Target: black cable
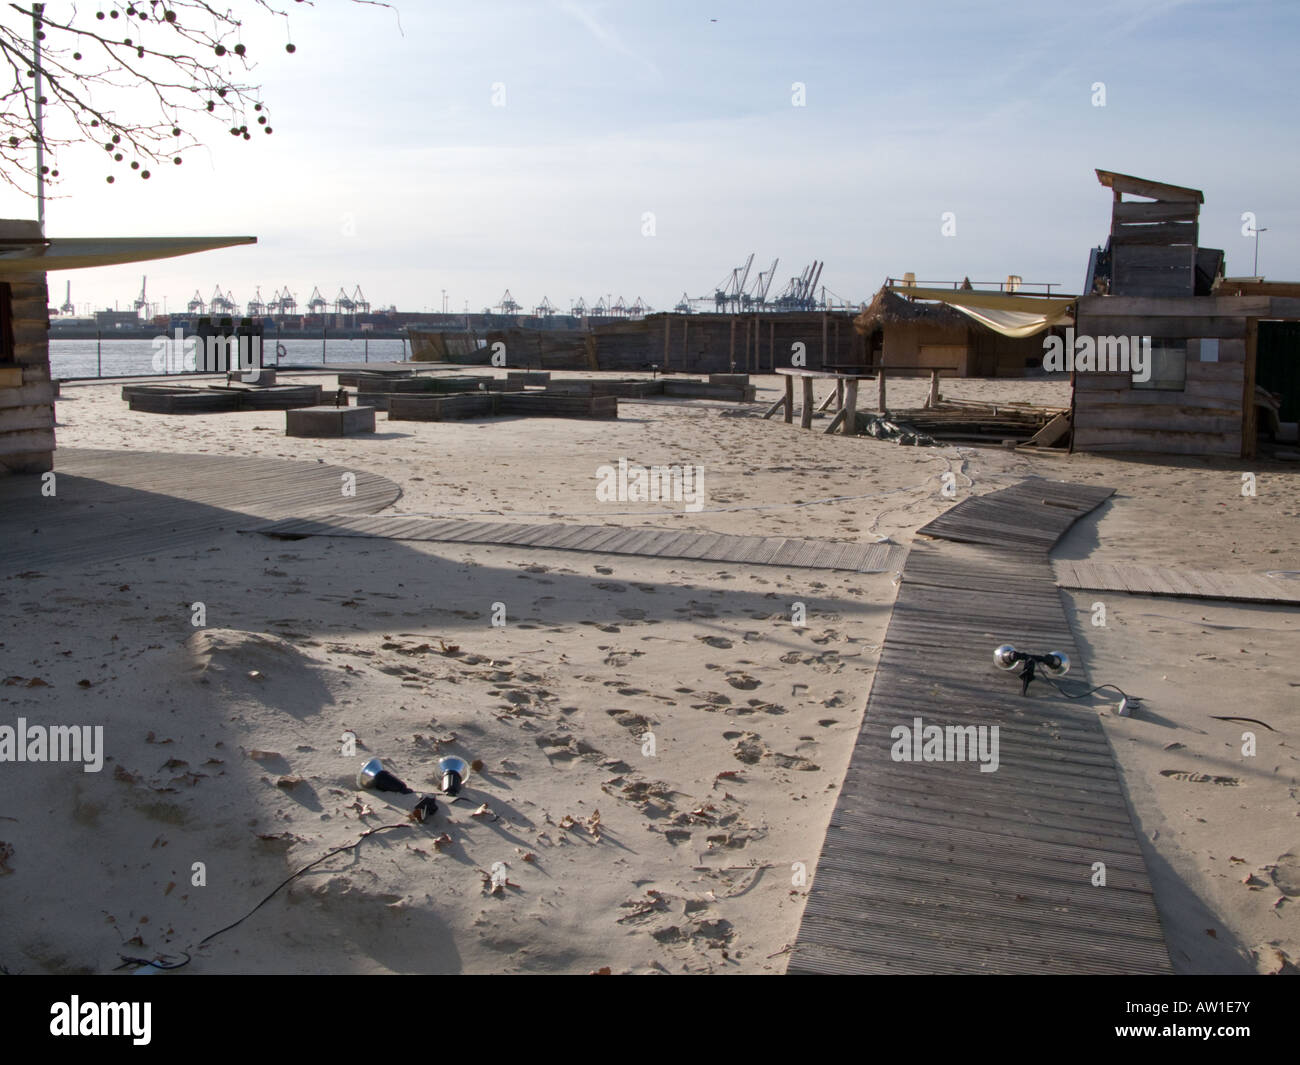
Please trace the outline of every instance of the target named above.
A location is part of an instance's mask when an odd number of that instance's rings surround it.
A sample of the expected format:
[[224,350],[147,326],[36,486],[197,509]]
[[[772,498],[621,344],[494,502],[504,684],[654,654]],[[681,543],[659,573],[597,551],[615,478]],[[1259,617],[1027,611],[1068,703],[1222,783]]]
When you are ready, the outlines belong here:
[[1073,695],[1067,692],[1052,677],[1044,677],[1040,675],[1040,679],[1045,679],[1063,695],[1067,698],[1072,699],[1084,698],[1104,689],[1112,689],[1118,692],[1126,700],[1131,703],[1141,702],[1138,698],[1129,696],[1115,684],[1102,684],[1086,692]]
[[[236,927],[255,913],[283,888],[303,874],[336,854],[355,849],[368,837],[387,830],[399,828],[414,828],[415,824],[409,821],[377,826],[364,832],[354,842],[335,848],[293,873],[278,885],[249,911],[234,922],[210,934],[198,942],[200,948],[216,937]],[[164,965],[159,963],[157,959],[145,959],[122,956],[122,964],[115,968],[120,969],[132,964],[138,967],[149,966],[165,971],[182,967],[190,962],[191,957],[188,952],[182,951],[185,955],[185,960],[174,964]]]

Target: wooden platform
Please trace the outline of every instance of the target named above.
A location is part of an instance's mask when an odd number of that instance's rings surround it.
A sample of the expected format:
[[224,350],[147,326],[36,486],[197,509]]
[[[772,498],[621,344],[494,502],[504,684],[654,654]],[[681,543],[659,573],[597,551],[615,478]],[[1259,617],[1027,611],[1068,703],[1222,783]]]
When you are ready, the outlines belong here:
[[[210,543],[220,534],[247,524],[250,520],[325,513],[372,513],[394,503],[402,493],[395,483],[373,474],[316,463],[239,456],[107,451],[61,448],[55,452],[55,496],[42,497],[40,477],[18,476],[0,479],[0,575],[33,571],[76,570],[141,555],[168,555]],[[356,473],[356,496],[342,496],[342,476],[346,472]]]
[[1066,484],[1037,477],[1031,477],[1010,488],[962,501],[919,530],[918,534],[940,539],[1002,547],[1024,547],[1046,553],[1077,518],[1097,507],[1114,493],[1110,488]]
[[[918,543],[909,554],[861,729],[825,838],[789,970],[798,973],[1162,973],[1171,970],[1145,866],[1108,742],[1093,708],[1068,702],[1038,680],[1024,698],[1017,677],[993,666],[992,650],[1004,641],[1033,652],[1064,651],[1076,666],[1066,681],[1086,679],[1046,556],[1049,524],[1060,531],[1109,495],[1109,490],[1033,482],[986,497],[983,507],[959,505],[934,524],[957,541],[988,537],[991,516],[1040,534],[1037,542],[998,547]],[[895,727],[912,727],[919,717],[924,725],[999,728],[998,770],[981,773],[979,761],[894,761]],[[1092,886],[1095,862],[1105,863],[1106,886]],[[1042,497],[1075,505],[1042,511]]]
[[369,537],[423,541],[480,543],[646,557],[676,558],[755,565],[884,573],[901,567],[906,549],[892,544],[863,544],[786,538],[730,535],[691,531],[680,532],[641,527],[559,524],[533,525],[493,521],[485,522],[378,514],[371,517],[337,516],[285,520],[245,529],[274,537],[297,538],[310,536]]
[[1259,575],[1178,569],[1130,564],[1106,564],[1088,561],[1059,560],[1053,563],[1058,586],[1063,588],[1123,592],[1142,595],[1167,596],[1300,606],[1300,581],[1290,581]]

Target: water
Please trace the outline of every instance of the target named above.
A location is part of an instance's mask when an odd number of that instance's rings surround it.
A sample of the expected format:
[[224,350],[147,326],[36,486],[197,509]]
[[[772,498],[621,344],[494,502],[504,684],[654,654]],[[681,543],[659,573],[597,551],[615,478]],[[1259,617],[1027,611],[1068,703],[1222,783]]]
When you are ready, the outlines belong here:
[[[107,339],[101,342],[94,340],[64,340],[52,339],[49,344],[52,377],[59,379],[156,375],[152,363],[156,346],[151,339]],[[279,362],[303,365],[322,365],[326,363],[361,363],[367,360],[374,362],[402,361],[408,357],[408,347],[403,339],[287,339],[280,341],[284,351]],[[263,356],[266,367],[276,366],[275,339],[269,336],[263,340]]]

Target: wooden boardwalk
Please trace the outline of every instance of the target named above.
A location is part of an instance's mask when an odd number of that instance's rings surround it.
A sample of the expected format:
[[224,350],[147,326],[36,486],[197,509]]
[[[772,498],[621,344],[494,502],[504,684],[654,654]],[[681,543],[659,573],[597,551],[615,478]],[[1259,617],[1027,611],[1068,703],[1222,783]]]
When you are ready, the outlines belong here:
[[[13,477],[0,480],[0,575],[107,563],[126,558],[186,550],[211,542],[218,534],[246,525],[250,517],[265,519],[329,512],[371,513],[394,503],[401,493],[396,484],[374,474],[311,462],[223,455],[124,452],[58,448],[54,496],[43,496],[41,477]],[[356,473],[355,495],[343,496],[343,474]]]
[[1300,605],[1300,582],[1275,579],[1262,575],[1178,569],[1130,564],[1105,564],[1096,562],[1059,560],[1053,563],[1058,585],[1063,588],[1103,591],[1116,591],[1144,595],[1213,599],[1267,604]]
[[608,525],[535,524],[377,515],[369,517],[339,516],[282,520],[269,525],[250,526],[244,530],[287,539],[309,536],[366,537],[419,541],[476,543],[610,554],[872,573],[899,569],[906,556],[906,548],[891,544],[840,542],[777,537],[766,537]]
[[[1110,491],[1035,481],[960,504],[927,527],[929,534],[964,542],[915,545],[909,555],[859,736],[824,841],[789,970],[793,973],[1152,973],[1171,970],[1143,859],[1108,742],[1093,709],[1064,700],[1039,680],[1023,698],[1017,677],[993,667],[992,650],[1005,641],[1032,652],[1065,651],[1075,665],[1073,680],[1083,672],[1045,550],[1070,523],[1100,503]],[[924,725],[998,727],[998,769],[981,773],[979,761],[894,761],[895,727],[913,727],[919,717]],[[1095,862],[1105,865],[1105,886],[1093,886]]]

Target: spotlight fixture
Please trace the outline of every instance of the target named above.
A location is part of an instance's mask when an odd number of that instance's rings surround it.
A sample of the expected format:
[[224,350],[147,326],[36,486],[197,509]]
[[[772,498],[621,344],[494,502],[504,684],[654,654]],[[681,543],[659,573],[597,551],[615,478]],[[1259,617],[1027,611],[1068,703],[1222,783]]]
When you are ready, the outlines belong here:
[[1069,670],[1070,666],[1068,656],[1062,652],[1055,651],[1040,655],[1019,651],[1013,645],[1005,644],[995,649],[993,657],[995,665],[1004,670],[1010,671],[1023,664],[1023,670],[1018,674],[1022,682],[1022,695],[1026,695],[1029,684],[1034,679],[1037,666],[1042,666],[1045,672],[1054,677],[1064,676]]
[[439,771],[442,776],[441,788],[444,793],[453,797],[457,796],[470,773],[470,767],[465,760],[457,756],[447,756],[439,761]]
[[403,794],[410,794],[414,791],[392,774],[383,769],[381,760],[376,757],[365,762],[357,774],[357,783],[360,788]]

